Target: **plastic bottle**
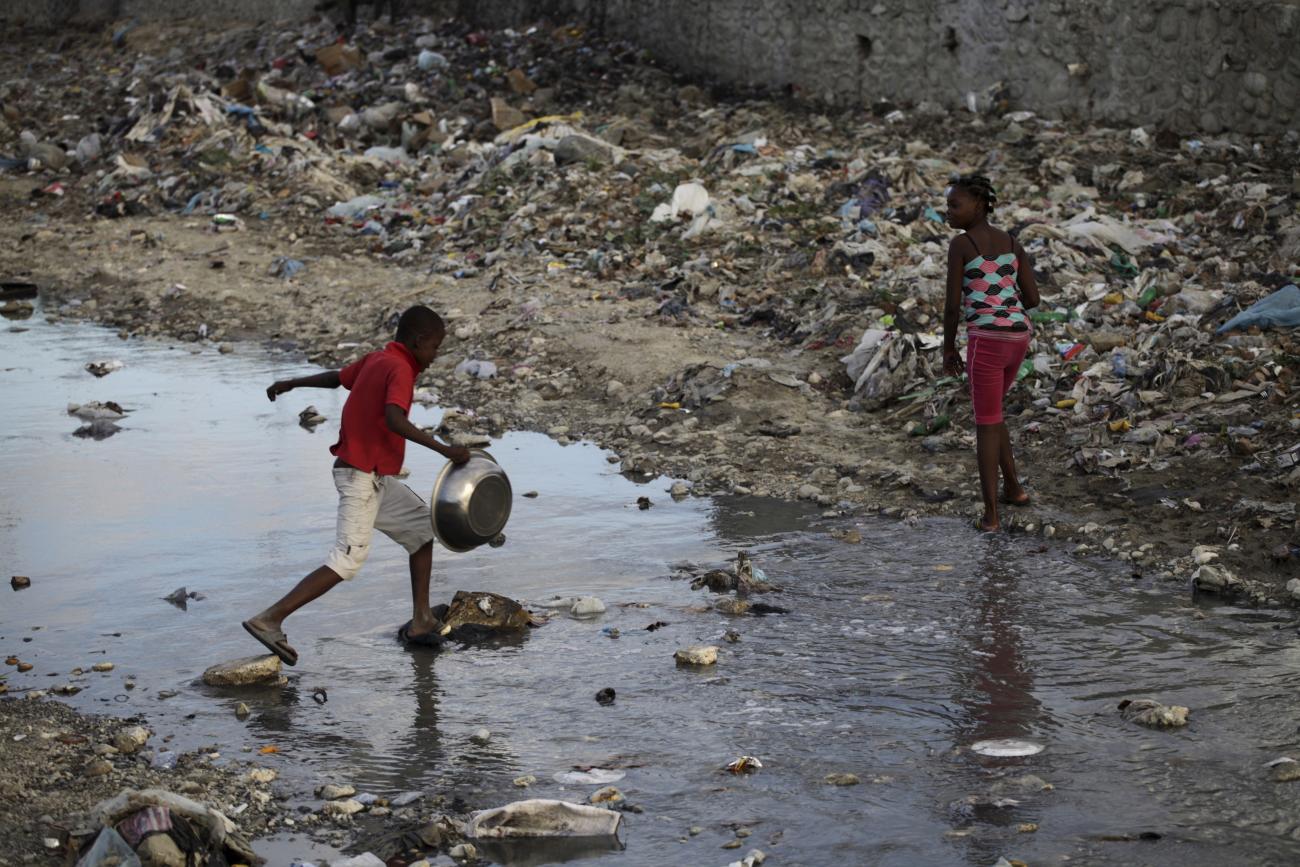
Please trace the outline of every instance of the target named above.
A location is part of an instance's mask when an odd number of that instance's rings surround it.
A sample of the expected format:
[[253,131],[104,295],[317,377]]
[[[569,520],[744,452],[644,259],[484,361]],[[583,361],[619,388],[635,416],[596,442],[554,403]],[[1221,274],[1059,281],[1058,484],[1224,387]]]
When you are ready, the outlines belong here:
[[1116,350],[1112,352],[1112,368],[1116,377],[1125,378],[1128,371],[1126,357],[1122,351]]

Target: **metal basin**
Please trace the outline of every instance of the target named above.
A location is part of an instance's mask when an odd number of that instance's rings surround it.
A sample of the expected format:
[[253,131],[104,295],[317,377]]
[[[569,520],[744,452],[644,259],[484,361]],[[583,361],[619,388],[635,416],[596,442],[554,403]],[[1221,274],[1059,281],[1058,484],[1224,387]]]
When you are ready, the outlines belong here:
[[500,535],[510,515],[512,502],[512,490],[508,477],[492,456],[484,450],[472,449],[470,461],[458,466],[447,462],[435,481],[431,498],[432,527],[440,543],[451,551],[464,552],[493,541]]

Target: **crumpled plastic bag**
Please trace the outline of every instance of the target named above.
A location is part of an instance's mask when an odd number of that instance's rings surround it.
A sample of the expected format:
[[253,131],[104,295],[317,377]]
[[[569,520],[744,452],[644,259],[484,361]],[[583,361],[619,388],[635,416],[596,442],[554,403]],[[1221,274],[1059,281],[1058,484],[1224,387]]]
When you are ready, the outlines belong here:
[[1255,326],[1262,328],[1280,328],[1300,326],[1300,287],[1290,283],[1257,302],[1225,323],[1216,330],[1217,335],[1236,329],[1245,329]]
[[76,867],[102,867],[112,863],[118,867],[142,867],[142,862],[129,845],[112,827],[101,830],[90,850],[76,863]]
[[355,197],[347,201],[338,202],[327,210],[327,216],[349,220],[354,220],[371,210],[380,208],[390,203],[390,200],[380,196],[368,194]]
[[1132,255],[1154,245],[1171,243],[1174,239],[1172,235],[1155,230],[1158,227],[1166,231],[1173,229],[1173,225],[1166,222],[1149,223],[1145,226],[1122,222],[1105,215],[1098,215],[1090,208],[1058,227],[1066,238],[1072,241],[1087,243],[1102,249],[1117,245]]
[[907,334],[881,329],[867,328],[852,354],[842,358],[847,373],[854,381],[854,392],[867,404],[884,402],[905,393],[911,383],[918,379],[930,378],[931,370],[923,355],[942,346],[942,339],[935,335]]
[[498,368],[494,362],[476,359],[467,359],[456,366],[453,374],[467,376],[481,380],[485,380],[493,378],[498,374]]
[[584,805],[549,799],[529,799],[474,813],[466,827],[465,836],[471,839],[554,837],[605,837],[618,836],[623,816],[615,811]]
[[870,373],[868,369],[878,365],[876,358],[879,347],[894,335],[885,329],[876,329],[868,328],[864,332],[857,346],[850,355],[842,357],[840,361],[846,365],[846,371],[849,377],[854,380],[855,391],[860,390],[864,383],[864,377]]
[[706,189],[700,184],[692,182],[678,185],[675,189],[670,203],[662,203],[655,208],[650,218],[651,222],[666,222],[675,220],[684,213],[697,217],[707,212],[710,204],[710,196]]

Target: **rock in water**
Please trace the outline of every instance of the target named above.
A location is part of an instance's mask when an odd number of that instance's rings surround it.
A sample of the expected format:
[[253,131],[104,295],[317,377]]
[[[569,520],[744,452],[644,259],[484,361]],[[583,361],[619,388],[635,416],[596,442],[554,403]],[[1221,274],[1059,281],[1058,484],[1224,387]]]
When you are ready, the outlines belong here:
[[330,801],[323,805],[322,812],[332,817],[338,818],[351,816],[364,810],[364,806],[358,801],[349,797],[348,799]]
[[750,603],[746,600],[736,598],[728,596],[715,601],[714,609],[720,613],[730,615],[742,615],[747,613],[750,607]]
[[825,778],[825,782],[830,785],[839,786],[850,786],[857,785],[861,782],[859,777],[851,773],[844,773],[838,772],[829,774]]
[[18,576],[16,575],[11,577],[11,588],[16,591],[25,589],[31,586],[31,579],[27,576]]
[[607,786],[598,790],[589,797],[588,803],[597,806],[612,807],[624,801],[624,795],[615,786]]
[[1275,764],[1272,769],[1272,777],[1275,782],[1292,782],[1300,780],[1300,763],[1289,759],[1284,761],[1280,761]]
[[287,681],[281,674],[281,661],[276,655],[261,655],[241,658],[212,666],[203,673],[202,679],[205,684],[213,686],[279,685]]
[[1188,708],[1181,706],[1166,706],[1150,699],[1126,700],[1118,706],[1124,719],[1146,726],[1154,728],[1181,727],[1187,725]]
[[316,790],[317,796],[325,800],[336,800],[350,797],[356,794],[356,790],[354,786],[346,784],[341,785],[333,784],[324,784]]
[[606,612],[606,607],[602,601],[598,598],[593,596],[579,597],[573,604],[571,608],[571,614],[576,617],[583,617],[597,615]]
[[494,593],[465,591],[457,591],[449,606],[434,606],[432,614],[444,623],[444,633],[455,639],[475,637],[480,631],[499,632],[521,631],[544,622],[535,618],[515,600]]
[[716,664],[718,657],[718,647],[701,645],[677,650],[674,655],[675,660],[680,664],[706,666]]
[[114,736],[113,745],[121,754],[132,754],[145,745],[150,736],[150,731],[140,726],[133,726],[121,730]]

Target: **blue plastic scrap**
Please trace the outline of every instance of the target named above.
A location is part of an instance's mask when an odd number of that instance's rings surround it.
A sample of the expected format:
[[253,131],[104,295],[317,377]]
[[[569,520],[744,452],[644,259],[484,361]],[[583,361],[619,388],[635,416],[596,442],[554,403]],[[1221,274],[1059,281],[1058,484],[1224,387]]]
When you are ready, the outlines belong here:
[[191,215],[202,200],[207,191],[200,191],[191,196],[187,203],[180,213],[183,215]]
[[1220,334],[1237,329],[1247,329],[1253,326],[1261,328],[1283,328],[1300,326],[1300,287],[1294,284],[1289,284],[1277,290],[1240,313],[1218,328],[1216,333]]
[[305,263],[296,259],[281,256],[274,258],[272,268],[272,275],[286,280],[290,279],[303,271],[306,267]]
[[236,103],[228,104],[226,109],[228,113],[237,117],[241,117],[245,119],[247,128],[250,132],[255,132],[263,128],[256,115],[256,109],[252,107]]

